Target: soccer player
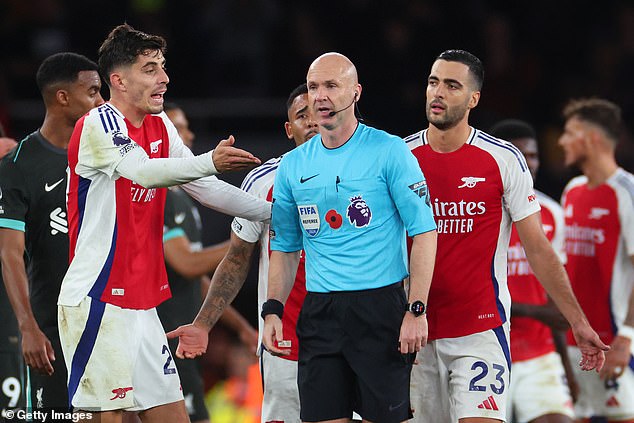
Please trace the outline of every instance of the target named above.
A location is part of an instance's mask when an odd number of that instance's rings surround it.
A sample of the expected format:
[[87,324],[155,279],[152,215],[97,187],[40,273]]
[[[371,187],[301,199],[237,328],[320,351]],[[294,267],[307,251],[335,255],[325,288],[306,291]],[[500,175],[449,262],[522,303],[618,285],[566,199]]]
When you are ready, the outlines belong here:
[[[360,100],[362,91],[354,64],[340,53],[326,53],[314,60],[307,71],[308,106],[320,132],[301,146],[286,154],[279,165],[275,179],[271,228],[271,250],[267,299],[262,308],[264,345],[270,354],[289,355],[282,319],[287,299],[293,287],[301,251],[305,252],[307,294],[296,325],[299,343],[298,382],[302,421],[348,422],[354,409],[365,421],[398,422],[411,418],[408,389],[413,355],[425,345],[427,334],[425,308],[436,248],[436,226],[431,215],[425,177],[400,138],[360,123],[355,115],[356,103]],[[405,239],[406,230],[413,238],[409,291],[407,296],[402,282],[408,275]]]
[[429,123],[428,128],[405,138],[428,180],[432,208],[438,228],[438,250],[429,297],[429,343],[418,356],[419,365],[413,368],[411,394],[416,422],[473,422],[504,421],[511,369],[509,343],[510,297],[506,281],[508,249],[511,223],[515,224],[529,263],[535,274],[570,323],[583,355],[580,364],[584,370],[601,369],[606,347],[588,323],[572,292],[563,266],[541,228],[540,208],[532,187],[532,179],[523,155],[512,144],[497,139],[468,125],[469,113],[479,102],[484,73],[481,60],[464,50],[447,50],[439,55],[434,62],[427,80],[426,116]]
[[[182,336],[189,331],[193,334],[197,331],[201,348],[207,348],[207,334],[218,320],[225,309],[233,300],[244,283],[248,273],[252,255],[258,241],[260,246],[258,294],[258,311],[267,298],[268,266],[270,253],[269,242],[269,224],[237,218],[232,223],[232,231],[229,251],[218,267],[212,278],[211,288],[199,313],[192,325],[180,329],[167,336]],[[297,386],[297,371],[298,343],[295,329],[300,309],[306,295],[304,257],[301,255],[294,283],[286,304],[283,320],[285,346],[291,354],[280,356],[273,355],[264,349],[259,350],[264,388],[261,418],[262,423],[274,421],[299,422],[299,396]],[[288,120],[285,124],[286,137],[299,146],[317,134],[318,129],[311,117],[308,104],[306,83],[303,83],[291,92],[286,103]],[[267,160],[263,165],[252,170],[243,181],[242,188],[251,194],[268,200],[272,199],[273,184],[276,172],[282,157]],[[178,356],[196,347],[182,338]],[[260,338],[263,331],[263,319],[259,319]]]
[[68,387],[70,404],[78,410],[94,410],[102,420],[121,421],[122,410],[139,411],[140,420],[151,422],[189,422],[180,386],[179,376],[155,307],[171,296],[165,269],[162,240],[166,186],[184,184],[183,189],[203,204],[220,211],[257,220],[267,219],[270,215],[270,203],[256,198],[210,175],[257,165],[260,161],[249,153],[233,147],[233,137],[222,141],[210,152],[196,156],[184,145],[175,128],[163,111],[163,99],[169,79],[165,71],[165,41],[162,37],[146,34],[125,24],[113,29],[99,49],[99,68],[110,89],[111,100],[78,120],[69,144],[68,212],[70,243],[70,265],[62,283],[58,302],[61,342],[69,372]]
[[[19,332],[18,325],[7,294],[2,277],[0,265],[0,321],[4,322],[0,328],[0,399],[0,412],[4,414],[4,410],[8,408],[20,407],[24,407],[25,403],[22,393],[23,371],[23,363],[19,341]],[[0,159],[18,144],[13,138],[7,137],[0,123]]]
[[6,290],[20,327],[22,352],[29,376],[31,397],[27,399],[33,409],[52,408],[67,410],[68,402],[66,387],[67,370],[62,355],[58,332],[56,300],[64,274],[68,267],[68,228],[65,201],[67,158],[67,148],[75,122],[91,109],[104,103],[100,93],[101,85],[97,65],[85,57],[74,53],[59,53],[44,59],[37,72],[36,81],[47,111],[42,126],[20,142],[19,146],[6,156],[0,165],[0,187],[2,194],[0,201],[0,255]]
[[[510,422],[513,414],[517,422],[546,423],[572,423],[574,415],[572,398],[566,380],[574,375],[566,372],[571,366],[566,347],[564,329],[568,328],[567,322],[548,298],[542,286],[532,272],[515,227],[512,228],[508,256],[508,284],[511,297],[511,324],[510,345],[513,373],[508,396],[510,402],[507,414]],[[534,128],[526,122],[514,119],[507,119],[497,123],[488,131],[494,137],[511,142],[525,157],[527,166],[534,182],[539,167],[538,144]],[[541,207],[540,215],[544,232],[561,260],[565,264],[563,211],[556,201],[539,191],[534,190]]]
[[[566,229],[565,238],[567,269],[575,294],[603,342],[612,346],[606,357],[605,365],[599,374],[577,373],[580,391],[575,411],[578,418],[588,419],[592,415],[604,416],[610,422],[634,422],[634,301],[634,176],[618,166],[614,153],[621,133],[621,109],[606,99],[585,98],[571,101],[564,107],[565,128],[558,142],[564,151],[565,165],[578,167],[584,174],[571,180],[565,188],[562,197]],[[570,353],[573,360],[579,357],[580,352],[569,335]]]

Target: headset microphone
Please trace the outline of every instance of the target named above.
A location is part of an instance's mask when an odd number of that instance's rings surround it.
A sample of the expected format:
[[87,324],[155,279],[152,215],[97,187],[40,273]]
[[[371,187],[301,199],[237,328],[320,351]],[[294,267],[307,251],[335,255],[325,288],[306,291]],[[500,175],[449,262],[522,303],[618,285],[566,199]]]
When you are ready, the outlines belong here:
[[357,95],[357,93],[355,92],[353,100],[349,105],[342,109],[335,111],[331,111],[329,114],[330,117],[332,117],[341,112],[349,108],[354,104],[356,103]]

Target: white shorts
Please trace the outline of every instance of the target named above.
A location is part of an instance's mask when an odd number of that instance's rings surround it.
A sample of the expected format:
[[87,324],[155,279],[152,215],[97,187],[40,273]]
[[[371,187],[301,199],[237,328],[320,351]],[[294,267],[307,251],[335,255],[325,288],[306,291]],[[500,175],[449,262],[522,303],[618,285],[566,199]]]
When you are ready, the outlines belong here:
[[457,422],[460,418],[473,417],[483,417],[506,421],[506,410],[509,381],[509,371],[510,361],[508,325],[491,330],[458,338],[439,339],[429,342],[417,356],[419,364],[413,366],[411,377],[410,394],[414,417],[411,422],[422,423]]
[[517,422],[528,422],[547,414],[562,414],[574,419],[572,400],[565,375],[565,371],[560,356],[556,351],[531,359],[512,363],[512,377],[509,391],[508,418],[510,422],[513,410]]
[[260,358],[264,389],[264,395],[262,405],[261,422],[264,423],[273,421],[292,422],[300,422],[300,408],[299,395],[297,383],[297,361],[289,360],[271,355],[268,351],[263,350]]
[[589,417],[594,415],[606,417],[611,420],[623,420],[634,419],[634,372],[631,367],[627,367],[621,377],[613,381],[603,382],[596,371],[583,371],[578,365],[581,359],[580,350],[575,346],[568,346],[568,352],[579,387],[579,396],[574,408],[577,418]]
[[125,309],[87,297],[77,306],[58,306],[58,320],[61,343],[68,370],[68,385],[70,402],[77,410],[105,411],[123,409],[131,411],[145,410],[156,406],[183,400],[179,377],[170,352],[165,334],[155,309],[143,310]]

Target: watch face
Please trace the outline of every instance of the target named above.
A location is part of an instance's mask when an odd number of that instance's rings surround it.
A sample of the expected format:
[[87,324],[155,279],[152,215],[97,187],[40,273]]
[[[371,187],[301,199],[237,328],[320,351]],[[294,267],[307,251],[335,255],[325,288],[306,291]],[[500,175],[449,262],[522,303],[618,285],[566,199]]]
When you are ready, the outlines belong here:
[[425,313],[425,306],[423,302],[421,301],[416,301],[410,305],[410,310],[414,315],[419,316]]

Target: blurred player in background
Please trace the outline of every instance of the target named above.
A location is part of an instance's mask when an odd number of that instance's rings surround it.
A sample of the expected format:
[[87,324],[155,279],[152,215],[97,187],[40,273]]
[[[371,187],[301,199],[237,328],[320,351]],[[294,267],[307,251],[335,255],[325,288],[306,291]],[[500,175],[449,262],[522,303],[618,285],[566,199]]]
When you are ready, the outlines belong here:
[[[611,422],[634,422],[634,290],[634,176],[617,165],[615,151],[622,130],[621,111],[617,105],[604,99],[579,99],[570,101],[563,110],[566,125],[558,143],[564,149],[565,165],[578,167],[584,174],[571,180],[564,190],[562,197],[566,229],[567,270],[575,293],[593,326],[597,329],[602,341],[612,347],[607,353],[605,366],[598,374],[581,372],[576,369],[580,389],[579,398],[575,405],[577,418],[586,419],[594,415],[603,416]],[[573,336],[568,335],[570,356],[573,361],[580,359],[580,351],[574,344]]]

